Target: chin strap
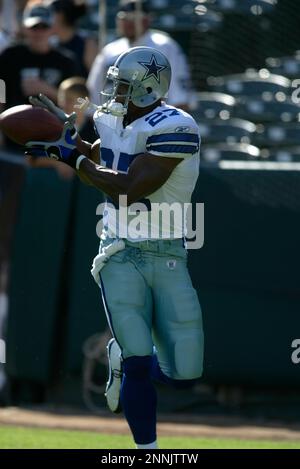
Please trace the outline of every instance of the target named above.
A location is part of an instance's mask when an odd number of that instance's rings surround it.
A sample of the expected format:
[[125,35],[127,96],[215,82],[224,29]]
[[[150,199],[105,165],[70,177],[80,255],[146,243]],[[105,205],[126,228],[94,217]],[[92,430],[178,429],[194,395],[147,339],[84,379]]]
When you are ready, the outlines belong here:
[[121,117],[126,115],[127,114],[127,110],[122,103],[119,103],[113,100],[107,105],[103,105],[102,108],[102,112],[108,113],[114,116]]
[[77,99],[77,103],[74,107],[82,111],[91,111],[95,112],[97,111],[111,114],[118,117],[123,116],[127,114],[127,110],[123,104],[119,103],[114,100],[107,104],[101,105],[103,106],[98,106],[90,102],[89,98],[87,97],[85,98],[79,98]]

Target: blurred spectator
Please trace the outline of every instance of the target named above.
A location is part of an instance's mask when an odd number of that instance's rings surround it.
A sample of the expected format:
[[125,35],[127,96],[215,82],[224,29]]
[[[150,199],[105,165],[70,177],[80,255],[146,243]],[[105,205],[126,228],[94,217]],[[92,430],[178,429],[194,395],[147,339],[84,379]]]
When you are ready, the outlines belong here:
[[67,114],[71,114],[75,110],[77,114],[76,126],[82,139],[93,143],[98,137],[95,132],[92,118],[86,111],[74,106],[78,104],[78,98],[84,98],[89,97],[89,92],[84,79],[80,77],[73,77],[63,81],[59,86],[58,95],[58,106],[62,108]]
[[8,46],[10,41],[8,36],[4,31],[0,29],[0,53]]
[[4,26],[5,25],[4,20],[4,8],[3,0],[0,0],[0,45],[0,53],[9,45],[10,39],[9,35],[7,31]]
[[[4,33],[5,37],[10,40],[15,37],[18,29],[18,10],[20,6],[16,0],[0,0],[0,31]],[[0,52],[3,50],[0,45]]]
[[49,39],[52,33],[52,23],[53,19],[48,8],[40,4],[28,5],[24,11],[23,20],[25,39],[25,43],[12,46],[7,48],[0,56],[0,61],[1,79],[4,79],[6,83],[6,107],[9,107],[27,102],[28,96],[40,93],[46,94],[49,98],[55,101],[57,100],[57,90],[58,86],[64,79],[77,74],[77,67],[75,62],[72,57],[67,55],[52,48],[49,43]]
[[29,4],[24,11],[23,18],[23,22],[25,38],[25,43],[21,43],[7,48],[0,54],[0,78],[4,80],[6,84],[6,108],[16,105],[26,103],[30,95],[35,95],[39,93],[43,93],[56,102],[58,86],[65,79],[71,76],[77,75],[78,70],[75,61],[72,57],[54,49],[50,46],[49,41],[52,31],[52,17],[49,9],[41,4]]
[[100,102],[100,93],[103,89],[106,75],[108,69],[115,61],[118,56],[129,48],[136,46],[146,46],[155,48],[159,50],[167,56],[172,68],[172,78],[168,96],[168,103],[184,109],[189,109],[192,101],[192,96],[190,71],[187,62],[186,58],[181,48],[170,36],[163,32],[149,29],[151,22],[151,17],[148,4],[145,0],[140,3],[140,12],[136,0],[120,1],[116,20],[117,34],[122,37],[106,45],[96,58],[90,73],[88,80],[88,86],[91,96],[91,101],[99,106]]
[[52,8],[54,12],[54,32],[57,36],[58,40],[58,47],[66,49],[74,53],[78,61],[81,75],[87,77],[89,71],[93,63],[98,51],[98,46],[96,41],[93,37],[89,36],[85,32],[77,30],[77,20],[86,14],[87,8],[83,0],[78,1],[70,0],[50,0],[49,4]]

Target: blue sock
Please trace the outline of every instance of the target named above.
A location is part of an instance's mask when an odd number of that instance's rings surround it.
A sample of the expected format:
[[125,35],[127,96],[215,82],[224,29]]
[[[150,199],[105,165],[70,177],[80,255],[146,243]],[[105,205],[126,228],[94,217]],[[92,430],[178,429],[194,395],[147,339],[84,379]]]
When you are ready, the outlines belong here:
[[156,408],[157,402],[156,391],[152,382],[151,378],[152,356],[136,357],[127,358],[123,362],[123,377],[121,391],[121,402],[124,413],[134,438],[135,443],[140,444],[148,444],[156,441]]
[[166,384],[175,388],[176,389],[187,389],[191,387],[195,384],[196,380],[195,379],[187,380],[179,380],[173,379],[164,374],[160,368],[156,353],[154,353],[152,357],[152,362],[151,375],[152,379],[160,383]]

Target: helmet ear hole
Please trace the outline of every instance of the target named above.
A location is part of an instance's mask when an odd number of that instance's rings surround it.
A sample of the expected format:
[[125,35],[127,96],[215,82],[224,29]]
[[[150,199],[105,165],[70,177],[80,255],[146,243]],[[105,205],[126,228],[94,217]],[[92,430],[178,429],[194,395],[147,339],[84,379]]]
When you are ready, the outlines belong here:
[[152,91],[153,91],[151,87],[147,87],[146,90],[148,94],[152,93]]

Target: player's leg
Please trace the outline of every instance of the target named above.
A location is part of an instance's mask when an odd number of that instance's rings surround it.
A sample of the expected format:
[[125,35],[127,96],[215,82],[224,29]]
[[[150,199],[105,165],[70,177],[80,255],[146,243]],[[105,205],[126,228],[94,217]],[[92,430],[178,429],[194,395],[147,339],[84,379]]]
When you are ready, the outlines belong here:
[[133,356],[142,356],[151,355],[153,345],[151,336],[152,312],[152,301],[151,292],[144,278],[131,261],[126,257],[127,248],[111,257],[100,273],[100,284],[102,297],[106,315],[109,326],[122,351],[122,355],[123,359]]
[[[113,367],[118,369],[118,359],[120,368],[120,351],[122,356],[122,385],[118,373],[116,373],[117,395],[120,390],[120,399],[124,413],[133,435],[135,441],[138,446],[155,444],[156,438],[156,392],[151,379],[151,369],[153,344],[151,334],[152,312],[152,298],[150,290],[143,276],[132,262],[125,260],[126,250],[111,257],[107,264],[101,271],[101,288],[107,316],[112,332],[120,348],[118,353],[118,345],[111,342],[108,352],[112,352],[111,357],[114,361]],[[116,408],[116,397],[115,388],[106,390],[109,398],[110,390],[114,391],[112,402]]]
[[203,361],[204,339],[201,310],[197,294],[193,286],[187,268],[184,252],[182,249],[182,257],[161,257],[156,259],[156,268],[157,272],[153,292],[154,303],[153,332],[153,337],[157,352],[159,367],[157,362],[153,361],[153,375],[162,381],[183,387],[202,375],[203,367]]

